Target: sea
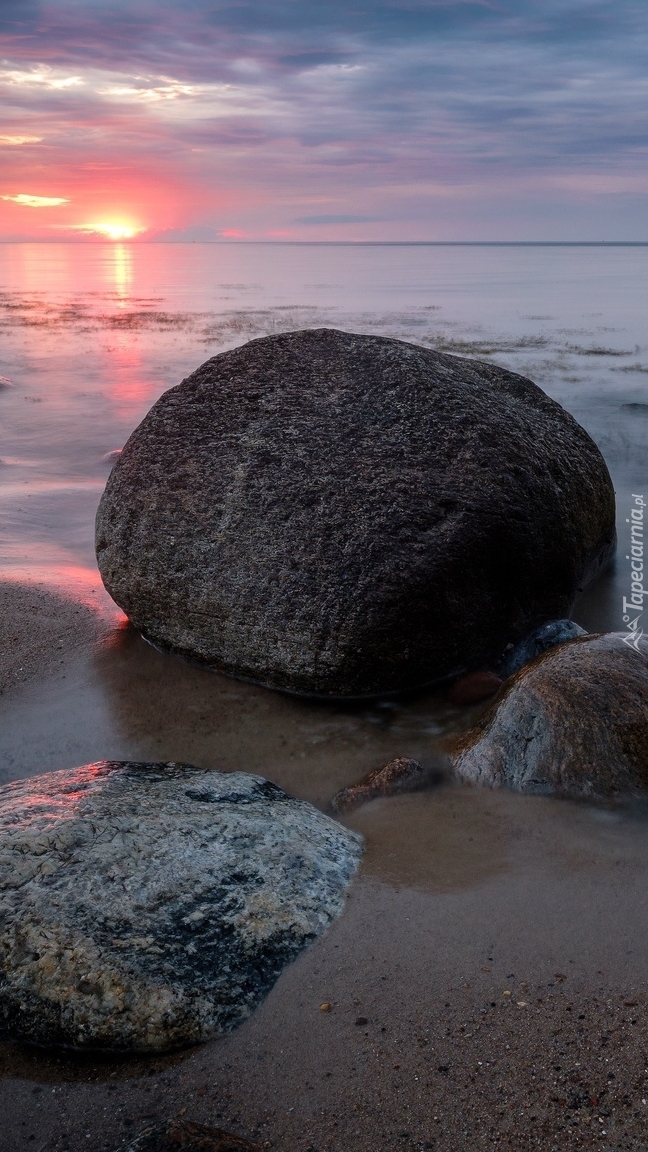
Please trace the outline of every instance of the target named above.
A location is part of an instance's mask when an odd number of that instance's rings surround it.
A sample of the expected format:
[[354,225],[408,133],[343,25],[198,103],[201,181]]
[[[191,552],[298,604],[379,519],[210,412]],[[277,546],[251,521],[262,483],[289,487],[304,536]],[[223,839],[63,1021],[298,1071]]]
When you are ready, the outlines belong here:
[[[448,736],[470,723],[472,714],[449,706],[442,693],[429,692],[408,700],[323,705],[227,679],[154,650],[129,629],[101,586],[94,558],[93,529],[96,508],[115,456],[156,399],[211,356],[265,334],[321,326],[394,337],[446,352],[499,364],[528,376],[573,414],[601,447],[618,494],[618,563],[585,592],[572,614],[588,630],[623,630],[623,597],[629,590],[629,510],[637,494],[648,498],[648,246],[47,243],[0,245],[0,579],[63,591],[86,608],[108,614],[114,628],[110,641],[67,654],[63,641],[58,664],[0,699],[0,782],[103,759],[180,760],[215,769],[253,771],[327,810],[334,793],[393,756],[408,754],[433,767]],[[531,800],[483,798],[477,790],[453,790],[375,802],[351,820],[367,838],[365,873],[437,891],[485,882],[496,854],[492,843],[476,848],[487,811],[497,811],[515,841]],[[625,818],[604,851],[600,810],[567,819],[566,841],[584,820],[596,852],[617,852],[629,833]],[[549,808],[558,824],[566,820],[561,802],[532,799],[533,814]],[[639,857],[648,859],[648,822],[641,820]]]
[[[648,498],[648,245],[45,244],[0,244],[0,580],[47,589],[108,620],[101,642],[72,645],[62,628],[42,671],[0,693],[0,783],[101,760],[183,761],[213,770],[255,772],[330,814],[332,796],[393,756],[411,756],[442,771],[444,741],[473,722],[477,712],[450,706],[442,690],[361,703],[307,701],[233,680],[155,650],[130,629],[102,589],[92,550],[95,511],[114,458],[156,399],[211,356],[265,334],[318,326],[395,337],[451,354],[496,363],[529,377],[573,414],[600,446],[616,486],[619,548],[616,565],[587,590],[572,612],[588,630],[624,628],[622,601],[629,589],[629,518],[636,495]],[[421,793],[378,799],[342,819],[365,837],[365,855],[343,915],[323,941],[285,970],[264,1006],[238,1030],[209,1047],[147,1063],[94,1063],[0,1043],[0,1071],[7,1080],[6,1113],[22,1125],[40,1115],[56,1147],[85,1147],[100,1120],[129,1142],[133,1117],[181,1114],[231,1128],[272,1135],[274,1147],[300,1147],[327,1130],[326,1148],[351,1148],[375,1129],[377,1147],[440,1147],[448,1124],[439,1085],[447,1074],[464,1133],[478,1147],[507,1136],[514,1101],[530,1140],[552,1147],[625,1147],[626,1126],[644,1124],[647,913],[648,813],[646,805],[590,804],[458,786],[447,780]],[[121,1092],[125,1081],[158,1096]]]
[[53,584],[81,595],[98,584],[93,549],[93,523],[96,507],[115,455],[158,396],[211,356],[265,334],[321,326],[394,337],[452,354],[494,362],[531,378],[575,416],[596,441],[608,464],[617,491],[619,552],[618,565],[587,593],[574,614],[590,630],[623,628],[622,603],[629,579],[627,518],[635,494],[648,494],[648,246],[587,245],[246,244],[44,243],[0,245],[0,577]]

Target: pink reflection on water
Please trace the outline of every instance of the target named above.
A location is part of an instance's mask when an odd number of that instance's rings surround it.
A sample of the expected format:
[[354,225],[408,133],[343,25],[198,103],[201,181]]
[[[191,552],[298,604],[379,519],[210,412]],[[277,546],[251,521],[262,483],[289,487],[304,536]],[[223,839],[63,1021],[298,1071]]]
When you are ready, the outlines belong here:
[[108,372],[112,378],[109,384],[109,396],[118,419],[125,422],[136,422],[153,398],[159,391],[159,386],[144,374],[142,357],[136,342],[137,338],[136,333],[120,332],[114,336],[109,349],[109,362]]
[[112,317],[110,342],[106,347],[107,364],[106,373],[109,379],[109,396],[113,406],[115,416],[121,421],[129,423],[137,422],[159,389],[159,385],[145,374],[137,326],[132,326],[129,314],[132,304],[134,275],[133,252],[129,245],[119,243],[103,248],[101,266],[106,296],[116,303],[123,317],[121,324],[119,314]]
[[1,369],[16,386],[1,393],[3,441],[0,496],[6,533],[0,560],[0,579],[42,584],[92,608],[98,608],[113,624],[124,618],[106,594],[93,563],[94,515],[114,456],[165,386],[150,361],[167,360],[177,331],[160,331],[168,315],[157,311],[165,301],[159,294],[159,262],[143,250],[135,254],[128,244],[62,245],[24,244],[0,251],[0,271],[5,287],[0,295],[0,320],[4,341]]

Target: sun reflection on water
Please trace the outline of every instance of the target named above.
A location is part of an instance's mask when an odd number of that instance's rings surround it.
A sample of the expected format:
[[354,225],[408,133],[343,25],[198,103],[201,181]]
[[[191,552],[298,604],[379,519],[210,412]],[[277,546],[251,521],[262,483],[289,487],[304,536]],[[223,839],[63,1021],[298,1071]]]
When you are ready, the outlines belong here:
[[120,308],[124,308],[130,295],[133,278],[133,268],[132,253],[127,245],[118,243],[109,251],[113,261],[107,260],[108,271],[111,276],[112,286],[117,294]]

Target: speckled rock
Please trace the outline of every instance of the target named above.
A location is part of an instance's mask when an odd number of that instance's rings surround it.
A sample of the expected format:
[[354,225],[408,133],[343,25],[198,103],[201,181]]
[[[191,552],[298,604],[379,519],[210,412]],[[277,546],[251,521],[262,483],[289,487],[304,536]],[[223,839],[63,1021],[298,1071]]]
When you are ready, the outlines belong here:
[[181,1149],[185,1152],[261,1152],[261,1145],[212,1127],[180,1119],[174,1119],[157,1124],[148,1125],[136,1136],[121,1144],[115,1152],[177,1152]]
[[301,800],[291,798],[275,785],[251,774],[209,772],[186,765],[104,762],[11,783],[0,790],[0,1027],[5,1035],[30,1042],[99,1049],[160,1050],[205,1039],[238,1025],[265,996],[286,964],[325,930],[342,909],[345,893],[361,855],[361,839]]
[[613,555],[614,494],[607,468],[593,441],[569,414],[530,381],[493,365],[441,354],[396,340],[321,329],[265,337],[215,357],[160,398],[130,438],[111,472],[96,518],[97,562],[107,590],[146,637],[157,645],[236,676],[297,693],[327,696],[368,696],[401,690],[485,666],[542,621],[566,615],[578,589]]
[[503,678],[513,674],[536,657],[549,649],[567,641],[586,635],[586,630],[573,621],[566,619],[547,621],[515,646],[507,653],[498,670]]
[[611,633],[580,638],[551,649],[521,670],[506,683],[497,703],[455,748],[452,758],[454,772],[459,779],[492,787],[505,786],[521,792],[551,794],[582,798],[597,798],[642,794],[648,791],[648,641],[638,640],[638,650],[627,643],[628,635]]

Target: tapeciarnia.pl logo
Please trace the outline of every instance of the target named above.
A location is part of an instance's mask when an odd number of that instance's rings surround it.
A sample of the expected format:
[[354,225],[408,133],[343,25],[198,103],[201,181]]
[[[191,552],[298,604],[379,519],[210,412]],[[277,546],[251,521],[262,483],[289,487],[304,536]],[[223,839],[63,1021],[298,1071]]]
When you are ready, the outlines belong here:
[[644,575],[644,515],[645,503],[643,495],[633,495],[634,504],[626,521],[630,526],[630,553],[625,557],[630,563],[631,585],[630,598],[623,596],[623,621],[628,632],[623,638],[625,643],[639,652],[639,642],[644,634],[639,622],[643,613],[643,599],[648,593],[648,589],[644,589],[643,583]]

